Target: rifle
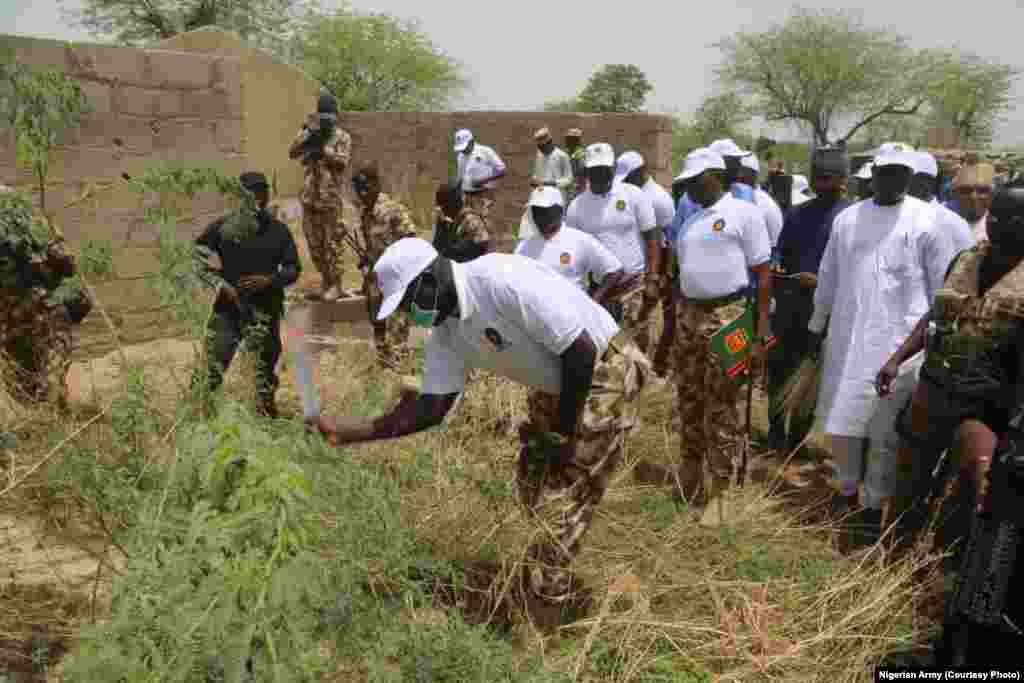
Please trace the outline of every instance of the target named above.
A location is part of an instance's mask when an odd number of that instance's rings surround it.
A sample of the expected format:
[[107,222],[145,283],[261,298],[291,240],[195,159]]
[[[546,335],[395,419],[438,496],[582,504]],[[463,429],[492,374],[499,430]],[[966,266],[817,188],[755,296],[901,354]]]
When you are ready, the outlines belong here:
[[[1020,428],[1024,422],[1024,407],[1011,420],[1009,433],[997,447],[987,477],[989,488],[980,510],[975,514],[954,593],[947,606],[942,641],[939,651],[940,665],[956,667],[990,664],[992,653],[992,634],[1000,632],[1024,637],[1022,625],[1014,623],[1008,612],[1008,595],[1024,528],[1024,435]],[[970,638],[973,630],[980,638]]]
[[331,138],[338,119],[332,114],[323,114],[319,114],[320,127],[311,131],[307,125],[303,125],[303,128],[310,131],[302,146],[304,162],[317,161],[321,159],[323,155],[323,146]]

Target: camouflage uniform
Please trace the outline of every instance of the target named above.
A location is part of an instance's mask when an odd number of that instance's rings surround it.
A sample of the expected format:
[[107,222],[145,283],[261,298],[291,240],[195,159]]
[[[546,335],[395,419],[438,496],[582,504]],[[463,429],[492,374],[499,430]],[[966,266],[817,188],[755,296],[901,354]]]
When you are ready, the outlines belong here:
[[[315,267],[322,275],[325,289],[334,285],[340,286],[342,274],[341,266],[343,235],[347,229],[342,218],[343,198],[343,174],[350,160],[351,146],[351,136],[345,131],[337,127],[323,149],[323,158],[305,164],[305,177],[300,199],[303,210],[303,229],[310,257]],[[305,133],[300,133],[295,142],[301,141]]]
[[574,175],[574,182],[566,192],[566,209],[570,202],[584,190],[586,186],[584,162],[585,154],[585,146],[581,145],[570,154],[570,160],[572,164]]
[[[1021,336],[1024,331],[1024,264],[1019,265],[997,281],[983,294],[979,294],[979,268],[992,248],[988,241],[961,253],[953,263],[942,287],[936,292],[931,319],[936,326],[936,335],[928,344],[918,386],[897,420],[897,430],[904,439],[897,455],[898,490],[892,501],[893,516],[901,514],[915,502],[918,507],[902,522],[910,532],[921,531],[926,511],[920,505],[929,492],[932,470],[943,452],[953,444],[956,431],[965,419],[978,419],[998,434],[1007,428],[1011,411],[1021,403]],[[961,514],[939,531],[939,542],[951,541],[966,533],[969,520],[966,514]],[[961,463],[960,467],[974,466],[963,477],[979,484],[985,467],[974,463]],[[960,491],[967,501],[973,496],[973,491]]]
[[384,321],[377,321],[377,313],[383,301],[383,296],[372,273],[373,267],[388,246],[403,238],[416,236],[416,227],[407,208],[381,191],[372,209],[363,207],[360,218],[361,222],[360,229],[366,253],[362,291],[366,298],[369,319],[374,328],[375,344],[379,355],[384,362],[391,363],[397,360],[396,355],[404,351],[408,339],[409,322],[406,316],[393,316]]
[[450,248],[460,242],[466,241],[478,244],[488,242],[490,238],[486,222],[477,211],[465,205],[459,212],[454,221],[447,217],[441,209],[435,207],[435,233],[433,243],[438,252],[447,258],[462,262],[459,258],[455,257],[449,252]]
[[611,475],[622,459],[626,435],[640,422],[635,403],[650,373],[649,362],[623,332],[610,341],[606,354],[596,363],[591,390],[582,413],[573,463],[561,464],[549,462],[545,456],[550,443],[546,435],[556,431],[559,425],[559,396],[533,391],[528,398],[529,422],[520,429],[521,449],[516,481],[520,501],[539,522],[541,538],[534,540],[528,551],[530,589],[534,594],[550,602],[565,602],[572,593],[570,565],[577,554],[583,537],[591,525],[595,508],[607,489]]
[[685,491],[686,496],[703,492],[707,498],[713,497],[721,486],[729,482],[743,446],[744,430],[737,403],[741,393],[741,384],[728,376],[711,347],[710,339],[726,323],[741,315],[746,308],[743,300],[722,304],[723,300],[697,301],[684,298],[677,303],[677,320],[674,368],[682,430],[680,449],[681,464],[700,461],[703,481],[699,491]]
[[651,317],[652,307],[644,308],[645,274],[641,273],[631,276],[627,276],[625,281],[616,286],[616,292],[606,307],[620,325],[622,329],[628,331],[636,344],[643,353],[648,353],[651,341],[650,336]]
[[[16,227],[9,224],[4,226],[2,254],[0,265],[0,345],[5,357],[3,365],[4,383],[8,391],[13,391],[18,399],[40,401],[55,399],[61,406],[66,406],[68,398],[66,379],[71,363],[72,341],[71,322],[66,305],[54,293],[65,276],[53,273],[48,263],[71,260],[61,235],[46,243],[26,225]],[[26,217],[31,220],[30,205],[26,199],[23,207]]]

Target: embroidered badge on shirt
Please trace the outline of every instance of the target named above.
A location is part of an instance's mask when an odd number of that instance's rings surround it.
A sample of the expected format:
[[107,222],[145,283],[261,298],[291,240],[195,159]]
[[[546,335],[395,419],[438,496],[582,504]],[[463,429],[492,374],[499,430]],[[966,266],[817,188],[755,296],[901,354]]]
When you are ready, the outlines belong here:
[[625,200],[619,199],[616,204],[616,208],[621,211],[624,211],[626,207],[626,203]]
[[495,328],[486,328],[483,335],[482,342],[493,351],[500,351],[504,348],[505,343],[501,336]]
[[719,219],[712,224],[712,230],[716,232],[720,232],[725,228],[726,223],[724,219]]
[[560,263],[563,265],[569,265],[571,262],[571,254],[567,252],[562,252],[560,256]]

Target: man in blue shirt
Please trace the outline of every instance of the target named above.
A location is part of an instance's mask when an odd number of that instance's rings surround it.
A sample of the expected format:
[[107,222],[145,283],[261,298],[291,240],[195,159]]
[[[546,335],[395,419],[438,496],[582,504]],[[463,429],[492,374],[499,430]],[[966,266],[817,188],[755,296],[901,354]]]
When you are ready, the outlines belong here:
[[814,414],[803,420],[791,419],[787,435],[787,416],[778,411],[782,386],[799,365],[808,348],[807,326],[813,311],[813,299],[819,266],[829,238],[834,218],[852,203],[843,198],[847,188],[849,172],[849,161],[844,150],[833,148],[819,148],[812,159],[812,176],[816,198],[790,210],[786,217],[778,242],[779,272],[772,285],[776,295],[776,307],[771,328],[780,341],[768,355],[768,380],[771,418],[769,436],[772,447],[778,450],[792,450],[803,440],[813,425]]

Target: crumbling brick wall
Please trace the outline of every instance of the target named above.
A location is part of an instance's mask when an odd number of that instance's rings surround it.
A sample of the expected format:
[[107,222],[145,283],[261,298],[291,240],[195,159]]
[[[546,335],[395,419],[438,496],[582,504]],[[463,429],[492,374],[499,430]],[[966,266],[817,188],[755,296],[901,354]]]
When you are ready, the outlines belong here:
[[[80,127],[68,132],[52,159],[48,204],[69,240],[76,244],[91,238],[113,242],[118,280],[98,288],[106,305],[128,307],[154,304],[144,277],[156,269],[156,227],[145,223],[143,200],[118,179],[122,173],[137,175],[157,159],[217,164],[226,174],[255,169],[284,179],[285,191],[297,191],[302,168],[287,158],[286,148],[301,122],[301,114],[314,106],[315,81],[300,80],[295,88],[282,90],[281,80],[295,81],[292,66],[274,72],[281,77],[268,77],[267,55],[239,49],[237,43],[207,35],[203,40],[182,40],[169,44],[186,51],[85,45],[1,35],[0,44],[12,47],[23,63],[61,68],[80,82],[92,108]],[[404,199],[417,198],[415,214],[422,232],[429,235],[430,207],[435,186],[447,179],[454,156],[451,139],[458,128],[470,128],[481,143],[494,147],[508,166],[508,176],[501,181],[492,215],[496,238],[514,238],[529,192],[529,168],[536,152],[532,136],[537,128],[547,125],[560,143],[566,129],[579,126],[586,142],[609,141],[618,151],[640,150],[656,177],[666,188],[670,182],[671,118],[641,114],[605,115],[483,111],[443,113],[396,113],[344,112],[339,124],[353,135],[352,173],[363,161],[378,161],[383,172],[385,189]],[[15,167],[15,138],[10,128],[0,128],[0,182],[33,191],[35,183],[27,171]],[[190,211],[197,219],[180,226],[180,237],[191,237],[225,207],[220,196],[198,196]],[[73,204],[86,189],[107,183],[113,188],[95,193],[95,200]],[[268,117],[261,107],[274,101],[290,115]]]

